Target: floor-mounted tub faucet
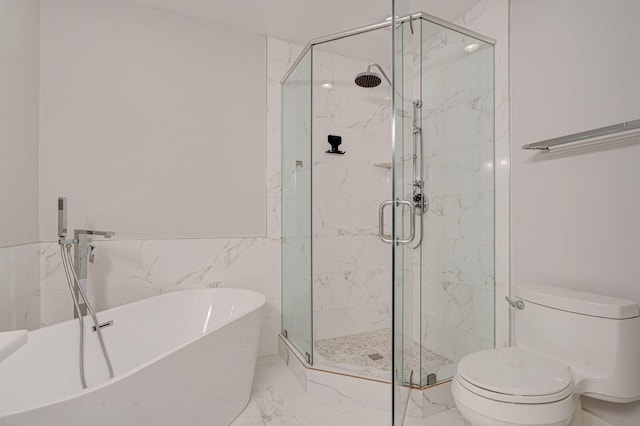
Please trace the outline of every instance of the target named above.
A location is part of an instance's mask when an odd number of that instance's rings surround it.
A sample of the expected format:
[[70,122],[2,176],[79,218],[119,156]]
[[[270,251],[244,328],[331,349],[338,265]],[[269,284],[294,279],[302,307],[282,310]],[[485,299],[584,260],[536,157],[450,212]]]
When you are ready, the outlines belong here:
[[[95,246],[90,244],[92,236],[101,236],[109,239],[116,234],[110,231],[80,230],[75,230],[73,239],[67,239],[67,200],[63,197],[58,197],[58,235],[62,261],[74,304],[74,317],[78,318],[80,327],[79,354],[79,365],[80,379],[83,389],[87,388],[84,370],[84,328],[83,317],[89,312],[94,323],[93,330],[97,335],[110,377],[114,377],[113,369],[104,341],[101,331],[102,327],[112,325],[114,321],[108,321],[102,324],[99,323],[98,319],[87,298],[87,276],[88,262],[93,262],[95,254]],[[74,249],[74,259],[72,262],[70,251],[72,245]]]

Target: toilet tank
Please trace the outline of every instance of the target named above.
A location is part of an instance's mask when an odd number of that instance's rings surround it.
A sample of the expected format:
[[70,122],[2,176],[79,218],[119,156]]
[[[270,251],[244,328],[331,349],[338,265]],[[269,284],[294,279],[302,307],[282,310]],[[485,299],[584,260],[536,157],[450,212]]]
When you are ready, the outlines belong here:
[[515,345],[533,351],[569,365],[573,374],[577,393],[612,402],[627,402],[640,400],[640,311],[637,302],[568,289],[536,284],[516,286],[515,297],[525,303],[524,309],[515,311]]

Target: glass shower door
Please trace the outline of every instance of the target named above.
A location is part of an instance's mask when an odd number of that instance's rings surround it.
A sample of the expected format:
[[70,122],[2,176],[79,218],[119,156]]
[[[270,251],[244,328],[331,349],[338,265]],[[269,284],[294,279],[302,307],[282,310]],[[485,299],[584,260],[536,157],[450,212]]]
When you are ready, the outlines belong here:
[[392,150],[393,154],[392,193],[392,255],[393,259],[392,334],[393,359],[392,364],[392,409],[393,425],[402,425],[405,416],[414,374],[418,374],[418,368],[414,365],[413,346],[413,319],[412,304],[413,300],[412,267],[413,251],[412,247],[416,238],[416,217],[414,204],[412,200],[414,164],[413,157],[412,120],[413,71],[412,62],[412,34],[414,25],[410,19],[403,21],[400,17],[409,15],[409,5],[407,0],[393,0],[392,5],[393,74],[392,89]]
[[312,363],[313,322],[312,309],[312,290],[311,191],[311,166],[312,50],[310,49],[300,60],[296,68],[282,84],[282,268],[282,335],[306,358],[307,362]]

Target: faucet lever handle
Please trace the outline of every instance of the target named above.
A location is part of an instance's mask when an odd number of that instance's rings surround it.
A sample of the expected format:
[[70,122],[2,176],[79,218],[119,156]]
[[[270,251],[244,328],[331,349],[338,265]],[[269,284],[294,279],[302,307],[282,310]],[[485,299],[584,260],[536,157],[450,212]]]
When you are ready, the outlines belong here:
[[93,245],[89,245],[89,262],[93,264],[95,263],[96,248],[97,247]]

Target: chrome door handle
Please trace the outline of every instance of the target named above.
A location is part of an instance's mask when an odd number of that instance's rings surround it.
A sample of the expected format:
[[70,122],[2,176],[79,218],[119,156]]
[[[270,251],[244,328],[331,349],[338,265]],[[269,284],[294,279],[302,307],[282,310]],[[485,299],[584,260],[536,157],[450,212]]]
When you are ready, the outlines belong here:
[[515,300],[508,296],[505,296],[505,300],[511,305],[511,307],[521,310],[525,309],[525,305],[523,301],[521,300]]
[[[399,200],[398,198],[395,202],[395,206],[408,206],[410,210],[410,222],[409,237],[406,239],[397,239],[395,244],[410,244],[415,238],[415,230],[416,226],[415,221],[415,204],[411,201]],[[394,204],[393,200],[386,200],[379,205],[379,236],[382,241],[386,243],[393,243],[392,237],[384,235],[384,211],[386,207]]]
[[390,205],[394,205],[392,200],[387,200],[383,202],[382,202],[379,207],[379,236],[382,241],[386,243],[392,243],[392,238],[387,238],[384,234],[384,208]]
[[403,244],[408,244],[412,242],[415,238],[415,230],[416,226],[415,221],[415,206],[414,202],[410,201],[401,200],[397,199],[396,202],[396,206],[404,205],[409,207],[410,222],[409,237],[406,239],[398,239],[397,242],[398,245]]

